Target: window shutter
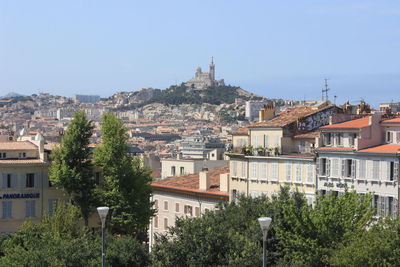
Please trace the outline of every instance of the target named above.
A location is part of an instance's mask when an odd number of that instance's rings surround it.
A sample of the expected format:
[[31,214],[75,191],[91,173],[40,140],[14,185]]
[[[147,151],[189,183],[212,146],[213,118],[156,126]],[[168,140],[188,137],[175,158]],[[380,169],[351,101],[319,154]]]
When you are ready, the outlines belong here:
[[399,171],[399,164],[398,162],[394,162],[394,181],[398,181]]
[[41,173],[35,173],[34,176],[34,182],[35,188],[41,188],[42,184],[42,175],[39,174]]
[[393,207],[392,205],[393,209],[392,211],[393,217],[393,218],[397,218],[398,210],[398,199],[394,198],[393,201]]
[[269,141],[268,143],[269,139],[268,141],[268,135],[264,135],[264,147],[268,147],[269,145]]
[[331,160],[330,159],[326,159],[326,166],[327,164],[326,169],[326,176],[330,176],[330,172],[331,162],[330,163]]
[[344,177],[345,175],[345,166],[346,160],[345,159],[341,159],[341,176]]
[[384,216],[388,216],[389,214],[389,197],[384,197],[384,200],[385,212]]
[[351,172],[351,176],[354,178],[356,178],[356,165],[357,161],[356,160],[352,160]]
[[396,133],[396,143],[399,144],[400,144],[400,133],[398,130]]
[[18,180],[18,175],[14,173],[12,174],[11,175],[11,187],[13,188],[17,188]]
[[316,173],[319,175],[323,175],[319,172],[322,171],[321,164],[322,160],[321,158],[317,158],[316,165]]

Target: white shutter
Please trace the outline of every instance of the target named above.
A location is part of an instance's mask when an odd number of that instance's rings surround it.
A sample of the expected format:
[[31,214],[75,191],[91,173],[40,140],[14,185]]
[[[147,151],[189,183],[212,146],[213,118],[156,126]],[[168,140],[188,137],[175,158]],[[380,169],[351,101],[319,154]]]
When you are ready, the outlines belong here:
[[34,184],[35,188],[41,188],[42,184],[42,175],[39,174],[41,173],[34,173]]
[[341,159],[341,176],[344,177],[345,177],[345,166],[346,160],[345,159]]
[[264,135],[264,147],[268,147],[269,145],[269,141],[268,143],[269,139],[268,141],[268,135]]
[[394,162],[394,181],[398,181],[399,171],[399,164],[398,162]]
[[356,178],[356,162],[357,162],[356,160],[352,160],[351,172],[351,176],[354,178]]
[[399,144],[400,144],[400,133],[398,130],[396,133],[396,143]]
[[330,176],[331,162],[330,163],[331,160],[330,159],[326,159],[326,176]]
[[26,188],[26,175],[25,173],[21,173],[17,176],[19,176],[18,183],[18,188]]

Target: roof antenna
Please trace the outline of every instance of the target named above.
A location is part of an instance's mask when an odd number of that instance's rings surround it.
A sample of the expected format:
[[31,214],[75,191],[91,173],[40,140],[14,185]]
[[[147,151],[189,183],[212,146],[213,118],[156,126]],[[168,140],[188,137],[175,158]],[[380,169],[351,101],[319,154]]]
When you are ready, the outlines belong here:
[[336,105],[336,103],[337,95],[334,95],[334,105]]
[[322,90],[322,101],[324,101],[324,92],[325,94],[325,101],[328,101],[328,90],[329,92],[330,88],[328,88],[328,82],[327,84],[328,79],[327,78],[323,79],[325,80],[325,89]]

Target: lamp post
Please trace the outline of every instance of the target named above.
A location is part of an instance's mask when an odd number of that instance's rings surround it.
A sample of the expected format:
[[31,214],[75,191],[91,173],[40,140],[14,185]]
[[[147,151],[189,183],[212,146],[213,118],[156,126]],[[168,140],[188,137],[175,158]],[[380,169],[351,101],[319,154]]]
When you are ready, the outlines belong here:
[[269,217],[262,217],[258,219],[263,235],[263,265],[261,266],[265,267],[267,266],[266,249],[267,235],[269,227],[272,221],[273,220]]
[[99,216],[101,220],[102,226],[102,267],[105,267],[105,253],[104,249],[105,245],[105,225],[106,217],[108,213],[109,209],[109,207],[98,207],[97,209]]

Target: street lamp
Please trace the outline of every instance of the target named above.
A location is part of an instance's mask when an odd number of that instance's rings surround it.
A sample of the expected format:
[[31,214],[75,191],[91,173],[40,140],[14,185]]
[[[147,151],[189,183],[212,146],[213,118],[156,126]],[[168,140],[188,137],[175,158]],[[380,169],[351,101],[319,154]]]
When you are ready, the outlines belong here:
[[267,233],[269,228],[272,221],[273,220],[269,217],[262,217],[258,219],[263,235],[263,265],[261,266],[265,267],[267,266],[266,251]]
[[106,219],[109,209],[109,207],[98,207],[97,210],[102,223],[102,267],[105,267],[105,253],[104,249],[105,243],[105,232],[104,234],[105,228],[105,223]]

